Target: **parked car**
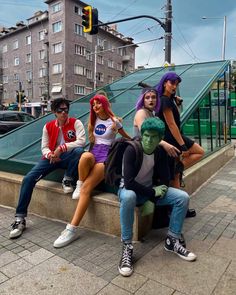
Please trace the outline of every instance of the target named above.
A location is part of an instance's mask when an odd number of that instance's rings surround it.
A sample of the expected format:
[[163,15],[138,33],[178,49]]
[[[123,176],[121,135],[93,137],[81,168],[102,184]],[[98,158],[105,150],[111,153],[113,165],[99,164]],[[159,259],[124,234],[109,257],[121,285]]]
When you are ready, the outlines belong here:
[[11,111],[5,110],[7,111],[0,111],[0,134],[4,134],[26,123],[34,120],[35,118],[35,117],[31,115],[24,112],[15,111]]

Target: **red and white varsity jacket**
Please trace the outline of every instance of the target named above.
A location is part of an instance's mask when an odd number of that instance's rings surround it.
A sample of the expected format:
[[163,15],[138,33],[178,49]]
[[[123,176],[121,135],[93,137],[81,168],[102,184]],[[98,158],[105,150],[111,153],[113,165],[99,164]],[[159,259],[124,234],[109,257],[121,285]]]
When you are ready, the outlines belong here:
[[[86,142],[86,137],[84,127],[81,121],[75,118],[68,118],[65,124],[61,128],[58,124],[57,118],[56,119],[45,124],[43,130],[41,148],[42,153],[44,158],[49,158],[50,153],[52,153],[59,145],[62,152],[70,151],[77,147],[84,147]],[[60,139],[58,138],[60,129],[62,132],[62,138]],[[60,142],[62,144],[59,144],[59,140]]]

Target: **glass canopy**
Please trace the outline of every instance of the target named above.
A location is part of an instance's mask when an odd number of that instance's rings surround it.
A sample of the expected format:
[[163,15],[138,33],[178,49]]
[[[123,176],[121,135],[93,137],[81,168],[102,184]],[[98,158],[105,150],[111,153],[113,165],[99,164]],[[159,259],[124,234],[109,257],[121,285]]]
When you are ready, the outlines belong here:
[[[181,115],[182,129],[185,134],[201,144],[206,151],[206,155],[227,143],[230,139],[228,127],[228,119],[230,115],[228,108],[228,103],[229,67],[230,61],[218,61],[212,62],[183,65],[165,68],[161,67],[157,68],[139,70],[120,79],[111,84],[107,85],[100,89],[106,92],[112,105],[112,108],[116,115],[123,118],[123,124],[128,133],[132,136],[133,128],[133,119],[135,112],[134,106],[141,89],[137,84],[141,81],[152,86],[156,85],[166,71],[174,71],[183,78],[179,86],[179,94],[184,99]],[[36,163],[41,156],[40,148],[42,131],[44,124],[54,118],[54,114],[49,114],[16,129],[0,137],[0,170],[24,174],[28,170]],[[96,93],[92,93],[84,97],[71,103],[70,110],[70,116],[78,118],[82,121],[87,129],[87,125],[89,110],[89,100]]]

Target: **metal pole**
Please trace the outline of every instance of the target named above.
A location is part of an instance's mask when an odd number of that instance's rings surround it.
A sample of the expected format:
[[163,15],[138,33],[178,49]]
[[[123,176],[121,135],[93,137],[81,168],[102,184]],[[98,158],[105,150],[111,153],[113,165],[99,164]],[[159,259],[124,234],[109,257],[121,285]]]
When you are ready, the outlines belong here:
[[22,107],[21,109],[22,100],[21,102],[22,98],[22,84],[23,83],[19,82],[19,111],[21,111]]
[[94,91],[96,90],[97,84],[97,76],[96,78],[97,74],[97,45],[95,45],[94,60]]
[[165,61],[169,63],[171,63],[171,47],[172,29],[172,9],[171,0],[167,0],[166,9],[165,27]]
[[224,16],[224,20],[223,31],[223,35],[222,50],[222,60],[225,60],[225,55],[226,41],[226,16]]

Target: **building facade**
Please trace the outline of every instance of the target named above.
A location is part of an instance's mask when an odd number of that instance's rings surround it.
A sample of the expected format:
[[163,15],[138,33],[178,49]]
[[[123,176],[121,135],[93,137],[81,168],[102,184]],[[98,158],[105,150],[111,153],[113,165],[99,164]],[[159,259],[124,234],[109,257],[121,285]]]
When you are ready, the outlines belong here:
[[44,2],[49,6],[47,11],[37,11],[31,18],[27,19],[27,24],[21,21],[14,27],[0,29],[0,102],[6,104],[16,101],[16,94],[23,91],[28,100],[33,102],[63,96],[71,100],[77,99],[106,84],[111,83],[118,78],[134,70],[135,64],[135,50],[136,46],[132,43],[132,38],[125,37],[117,31],[115,26],[104,26],[100,28],[97,35],[91,35],[83,33],[82,20],[82,8],[88,4],[77,0],[48,0]]

